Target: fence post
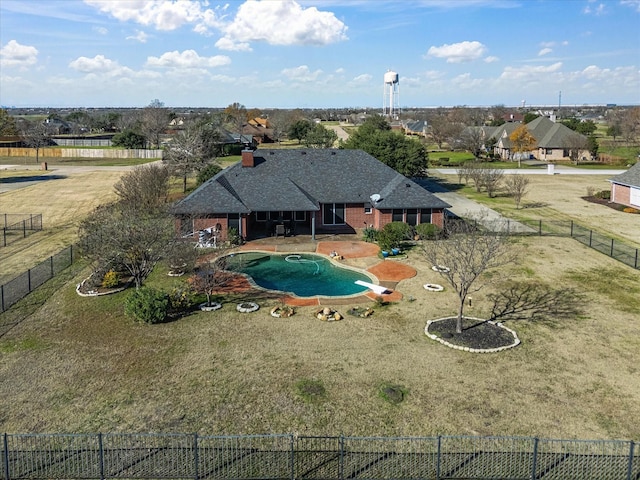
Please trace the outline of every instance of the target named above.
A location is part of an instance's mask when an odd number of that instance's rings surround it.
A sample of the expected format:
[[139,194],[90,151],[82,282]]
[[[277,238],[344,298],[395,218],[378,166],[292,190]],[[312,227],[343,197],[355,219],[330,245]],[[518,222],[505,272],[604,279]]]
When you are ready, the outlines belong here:
[[31,269],[29,269],[27,270],[28,288],[28,293],[31,293],[32,289],[31,288]]
[[104,466],[104,454],[103,441],[103,437],[101,432],[99,432],[98,435],[99,454],[99,458],[100,466],[99,464],[100,472],[100,479],[103,480],[105,479]]
[[633,467],[634,453],[634,441],[630,441],[630,449],[628,467],[627,476],[627,480],[632,480]]
[[5,480],[10,480],[9,463],[8,439],[8,437],[7,433],[4,433],[3,438],[4,461],[4,463],[3,467],[5,472],[4,476]]
[[441,438],[440,434],[437,438],[437,451],[436,472],[436,480],[440,480],[441,466]]
[[344,478],[344,437],[342,434],[339,438],[339,467],[338,478],[341,480],[345,479]]
[[291,468],[291,474],[290,478],[291,480],[295,480],[295,435],[291,433],[290,437],[291,457],[290,456]]
[[3,246],[7,247],[6,234],[6,227],[3,227]]
[[636,249],[635,254],[635,259],[634,266],[637,270],[638,268],[638,251],[640,250]]
[[537,462],[538,446],[539,440],[536,436],[534,439],[534,446],[532,464],[532,468],[531,477],[529,478],[536,479]]
[[571,220],[570,223],[570,236],[573,237],[573,220]]
[[53,278],[54,274],[54,267],[53,256],[51,256],[49,257],[50,261],[50,278]]
[[592,242],[593,230],[588,231],[590,232],[589,239],[589,247],[592,247]]
[[198,464],[199,466],[198,435],[196,431],[194,434],[194,446],[193,444],[194,450],[194,479],[197,480],[199,479],[199,471]]
[[0,312],[4,312],[5,310],[4,291],[4,285],[0,285]]
[[24,220],[22,221],[23,231],[23,238],[26,238],[26,230],[27,232],[26,225],[26,220]]
[[539,235],[542,236],[542,220],[539,220]]

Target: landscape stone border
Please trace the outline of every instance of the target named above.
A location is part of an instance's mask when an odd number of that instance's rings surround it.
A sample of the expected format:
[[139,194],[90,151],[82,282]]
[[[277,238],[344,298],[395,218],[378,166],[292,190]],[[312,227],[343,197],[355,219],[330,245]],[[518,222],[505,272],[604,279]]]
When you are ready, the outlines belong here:
[[[425,334],[430,338],[450,348],[472,353],[495,353],[510,349],[518,346],[521,342],[517,335],[517,333],[511,329],[505,326],[500,322],[488,321],[491,324],[504,329],[513,335],[514,339],[514,344],[488,349],[480,349],[456,345],[449,342],[436,335],[429,333],[429,326],[433,323],[450,319],[455,317],[445,317],[443,318],[428,321],[425,327]],[[472,317],[463,317],[470,320],[487,321],[484,319]]]
[[257,311],[259,309],[259,305],[257,303],[253,302],[243,302],[239,304],[238,304],[236,308],[238,312],[245,313],[249,313]]

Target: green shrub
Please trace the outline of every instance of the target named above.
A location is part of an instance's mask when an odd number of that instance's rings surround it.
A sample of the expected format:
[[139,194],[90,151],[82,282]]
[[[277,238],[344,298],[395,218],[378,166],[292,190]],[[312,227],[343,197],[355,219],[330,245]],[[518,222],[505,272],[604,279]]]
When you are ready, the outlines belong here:
[[209,164],[198,173],[197,178],[197,184],[200,185],[220,172],[223,169],[219,165],[215,164]]
[[611,196],[611,191],[609,190],[603,190],[601,191],[596,193],[595,196],[597,198],[601,199],[610,200]]
[[152,324],[159,323],[165,320],[167,315],[169,303],[169,298],[164,292],[148,287],[141,287],[129,295],[125,301],[125,313],[134,316],[138,321]]
[[168,307],[170,311],[175,312],[179,312],[189,310],[193,302],[193,294],[190,289],[186,286],[176,286],[169,292],[168,297]]
[[363,241],[371,243],[377,242],[377,238],[379,231],[372,227],[365,227],[363,230]]
[[380,388],[379,392],[379,396],[386,401],[392,404],[396,405],[402,402],[408,394],[408,390],[404,386],[392,384],[383,384]]
[[228,240],[231,246],[237,246],[241,244],[241,238],[237,229],[232,227],[228,229]]
[[418,235],[421,240],[431,240],[436,239],[439,235],[441,231],[440,227],[434,224],[428,223],[425,223],[416,225],[415,230],[416,234]]
[[102,281],[102,287],[107,288],[114,288],[119,284],[120,278],[117,272],[113,270],[108,270],[104,275]]
[[413,227],[407,223],[401,222],[390,222],[384,226],[381,232],[382,237],[388,248],[382,248],[385,249],[399,247],[402,242],[413,238]]

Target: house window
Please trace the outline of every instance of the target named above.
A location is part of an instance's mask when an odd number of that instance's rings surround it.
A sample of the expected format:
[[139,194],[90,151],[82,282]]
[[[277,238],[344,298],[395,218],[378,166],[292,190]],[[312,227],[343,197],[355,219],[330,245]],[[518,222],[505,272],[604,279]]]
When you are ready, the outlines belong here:
[[404,220],[404,210],[402,209],[393,209],[392,212],[392,221],[395,222],[403,222]]
[[364,213],[367,214],[372,214],[373,209],[371,204],[367,202],[367,203],[364,204]]
[[341,203],[336,204],[323,204],[323,225],[343,225],[345,222],[344,218],[345,204]]
[[268,214],[268,212],[255,212],[255,218],[257,222],[266,222]]
[[431,217],[432,215],[432,210],[430,209],[421,209],[420,214],[420,223],[432,223]]
[[418,210],[416,209],[407,209],[406,212],[406,223],[413,226],[417,225],[418,215]]
[[228,224],[227,227],[229,229],[233,228],[234,229],[239,233],[240,233],[240,215],[236,213],[237,214],[228,214],[227,217]]
[[292,213],[294,213],[294,220],[299,222],[306,221],[306,212],[304,211],[297,211]]

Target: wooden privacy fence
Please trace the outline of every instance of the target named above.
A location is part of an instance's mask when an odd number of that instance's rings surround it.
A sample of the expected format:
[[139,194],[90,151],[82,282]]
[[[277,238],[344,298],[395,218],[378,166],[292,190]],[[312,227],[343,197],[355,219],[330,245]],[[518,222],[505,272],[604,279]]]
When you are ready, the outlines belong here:
[[481,437],[459,436],[415,437],[316,437],[285,434],[229,436],[209,436],[194,434],[4,434],[2,451],[3,479],[235,479],[328,480],[357,479],[380,480],[402,479],[407,480],[445,479],[576,480],[634,480],[640,477],[640,453],[634,441],[596,440],[560,440],[525,437]]
[[[163,150],[157,149],[127,149],[73,148],[51,148],[47,147],[39,149],[38,156],[41,158],[86,158],[98,159],[105,158],[130,159],[163,159]],[[0,157],[36,157],[36,148],[12,147],[0,147]]]

